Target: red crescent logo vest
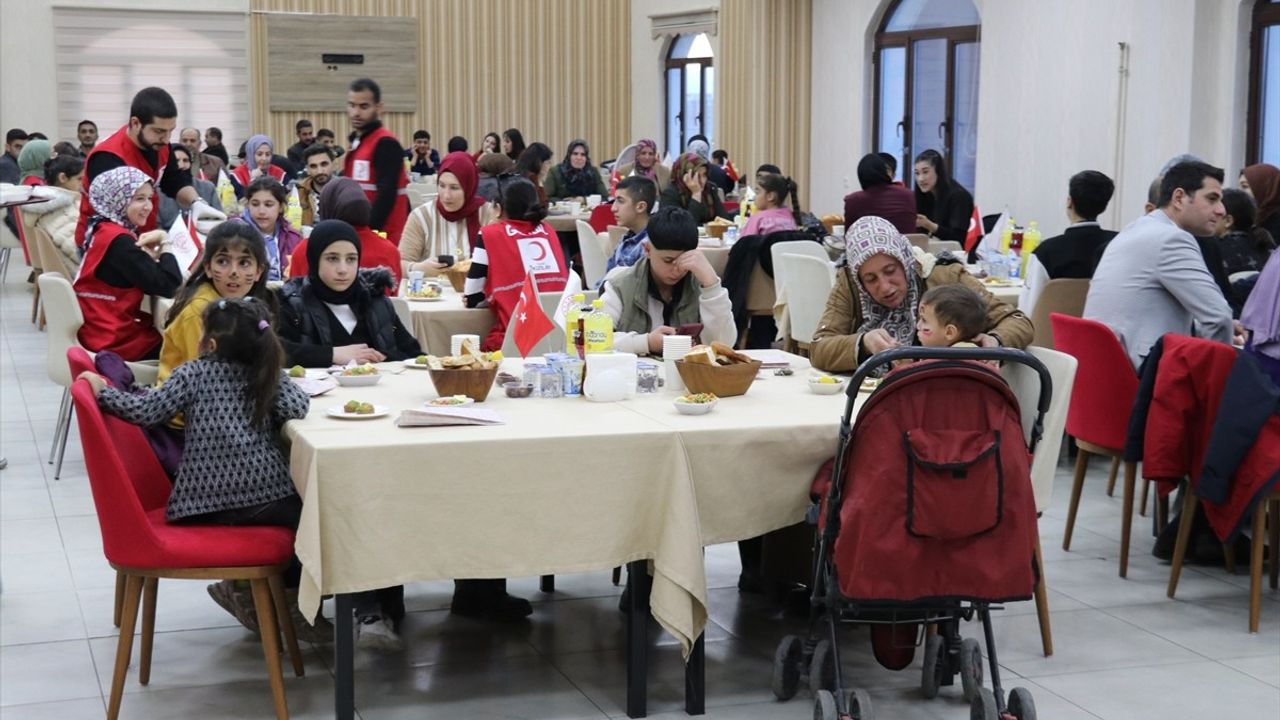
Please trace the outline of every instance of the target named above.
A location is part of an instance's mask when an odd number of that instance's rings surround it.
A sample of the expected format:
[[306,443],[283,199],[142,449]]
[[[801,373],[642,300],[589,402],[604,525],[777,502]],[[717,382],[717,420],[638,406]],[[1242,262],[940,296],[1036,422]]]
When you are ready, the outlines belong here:
[[85,321],[78,332],[78,338],[87,350],[94,352],[105,350],[114,351],[127,361],[139,360],[161,343],[162,337],[154,327],[151,315],[142,311],[143,291],[139,288],[117,288],[97,278],[96,272],[114,239],[122,234],[134,234],[120,225],[110,221],[101,221],[96,227],[90,244],[73,285]]
[[481,346],[489,351],[501,348],[510,318],[519,298],[527,272],[533,271],[538,292],[561,292],[566,285],[569,270],[556,231],[544,223],[533,226],[526,222],[515,223],[505,221],[483,227],[481,233],[488,260],[488,270],[485,290],[486,300],[495,316],[495,322]]
[[[376,171],[373,165],[374,148],[384,138],[396,139],[394,135],[383,126],[379,128],[358,140],[358,144],[345,155],[343,175],[357,182],[371,203],[375,202],[377,196]],[[398,246],[403,229],[407,221],[409,210],[407,190],[408,179],[401,161],[398,165],[397,195],[391,210],[382,227],[373,229],[384,231],[388,240]]]
[[[125,164],[139,169],[151,178],[156,187],[157,193],[160,178],[169,161],[170,149],[167,144],[157,151],[157,166],[152,166],[145,158],[142,152],[127,135],[127,124],[105,140],[97,144],[86,158],[85,167],[88,168],[91,160],[97,153],[104,152],[119,157]],[[81,199],[80,215],[77,225],[75,237],[78,247],[83,247],[85,240],[84,236],[88,220],[93,214],[88,193],[92,178],[86,177]],[[136,231],[140,234],[155,229],[160,201],[157,196],[154,201],[151,213],[146,223]]]
[[[247,161],[241,164],[232,172],[232,176],[239,182],[242,188],[247,188],[251,181],[250,174],[252,169]],[[267,171],[269,175],[283,183],[285,174],[284,170],[274,165],[269,165]]]

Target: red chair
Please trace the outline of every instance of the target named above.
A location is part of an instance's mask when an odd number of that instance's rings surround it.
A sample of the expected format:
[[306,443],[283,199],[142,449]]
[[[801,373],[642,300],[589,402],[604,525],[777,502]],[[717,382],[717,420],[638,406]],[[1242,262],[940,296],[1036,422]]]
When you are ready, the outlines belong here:
[[[1122,346],[1112,330],[1102,323],[1053,312],[1050,316],[1055,349],[1077,358],[1078,367],[1066,421],[1066,432],[1077,442],[1078,453],[1063,543],[1063,550],[1069,550],[1088,461],[1091,455],[1103,455],[1113,459],[1111,481],[1113,485],[1117,465],[1122,459],[1129,419],[1136,395],[1139,381]],[[1119,575],[1126,578],[1136,477],[1136,463],[1124,462],[1124,485]]]
[[616,224],[616,218],[612,211],[612,204],[607,202],[602,202],[593,209],[589,218],[588,223],[596,233],[606,232],[610,225]]
[[[141,685],[149,684],[158,579],[247,580],[251,583],[277,719],[284,720],[288,717],[280,658],[279,617],[295,675],[304,675],[301,655],[285,601],[282,574],[293,554],[294,532],[287,528],[257,526],[241,527],[171,524],[164,519],[170,484],[139,427],[102,413],[87,381],[74,381],[72,391],[87,468],[107,560],[125,578],[124,605],[107,716],[109,720],[118,718],[141,598],[143,620],[139,677]],[[68,353],[70,363],[84,362]]]

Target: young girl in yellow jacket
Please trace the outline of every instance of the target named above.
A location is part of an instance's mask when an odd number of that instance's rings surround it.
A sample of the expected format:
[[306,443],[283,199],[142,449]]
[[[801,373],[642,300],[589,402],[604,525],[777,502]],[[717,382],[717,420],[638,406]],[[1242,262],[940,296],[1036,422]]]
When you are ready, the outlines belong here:
[[275,298],[266,285],[268,261],[263,237],[252,227],[240,221],[226,221],[215,227],[207,237],[200,264],[180,290],[167,316],[160,355],[158,381],[162,384],[178,366],[199,356],[199,344],[204,332],[202,318],[207,305],[219,299],[236,299],[250,297],[265,303],[271,316],[275,316]]

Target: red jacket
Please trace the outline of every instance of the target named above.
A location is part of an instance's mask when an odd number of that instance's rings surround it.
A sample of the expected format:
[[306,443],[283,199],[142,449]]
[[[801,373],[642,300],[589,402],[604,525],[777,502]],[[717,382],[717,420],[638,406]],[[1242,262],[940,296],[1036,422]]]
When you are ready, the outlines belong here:
[[153,324],[152,316],[140,309],[145,295],[140,288],[120,288],[107,284],[96,276],[97,269],[115,238],[123,234],[133,234],[121,225],[108,221],[102,221],[96,226],[93,237],[73,285],[85,321],[77,333],[81,344],[92,353],[110,349],[127,361],[140,360],[161,344],[162,337]]
[[[127,134],[128,124],[118,130],[105,140],[98,143],[85,159],[85,167],[88,168],[91,160],[96,154],[104,152],[121,158],[125,164],[137,168],[149,176],[158,190],[160,179],[169,161],[170,149],[167,144],[157,150],[157,163],[154,167],[147,161],[142,151]],[[85,190],[82,194],[80,214],[75,235],[77,246],[83,247],[85,240],[84,235],[88,220],[93,214],[88,191],[92,178],[85,177]],[[155,229],[160,205],[158,199],[153,204],[152,210],[145,224],[137,229],[138,235]]]
[[533,271],[539,292],[563,291],[569,271],[556,231],[545,223],[533,224],[522,221],[503,221],[483,227],[481,232],[488,268],[485,289],[485,298],[494,315],[494,324],[481,345],[485,351],[499,350],[503,343],[507,326],[522,289],[527,274]]
[[[236,167],[231,176],[240,186],[242,189],[246,189],[252,180],[251,175],[253,168],[247,161]],[[269,165],[267,171],[269,175],[283,183],[285,176],[284,170],[274,165]]]
[[[395,140],[395,136],[382,125],[358,140],[357,144],[346,154],[344,164],[344,175],[356,181],[364,192],[371,204],[375,206],[378,192],[377,181],[377,171],[373,167],[374,149],[383,138]],[[380,229],[386,233],[386,237],[392,244],[397,246],[409,213],[407,189],[408,179],[402,161],[398,170],[397,194],[391,210]]]
[[[1161,492],[1170,492],[1184,476],[1189,478],[1192,489],[1201,496],[1200,480],[1210,445],[1212,430],[1221,413],[1232,412],[1223,399],[1228,379],[1238,359],[1238,351],[1223,343],[1171,334],[1163,337],[1163,352],[1158,369],[1144,435],[1143,474],[1145,478],[1161,481]],[[1273,485],[1280,468],[1280,417],[1272,416],[1263,428],[1251,449],[1234,471],[1224,503],[1214,503],[1202,499],[1207,519],[1219,538],[1225,540],[1234,533],[1260,492]]]
[[[397,295],[401,278],[401,259],[398,249],[385,238],[366,226],[356,226],[355,228],[361,242],[360,262],[358,267],[365,268],[385,267],[391,272],[395,285],[386,293],[391,296]],[[303,239],[296,247],[288,263],[288,277],[306,277],[309,273],[309,262],[307,256],[307,240]]]

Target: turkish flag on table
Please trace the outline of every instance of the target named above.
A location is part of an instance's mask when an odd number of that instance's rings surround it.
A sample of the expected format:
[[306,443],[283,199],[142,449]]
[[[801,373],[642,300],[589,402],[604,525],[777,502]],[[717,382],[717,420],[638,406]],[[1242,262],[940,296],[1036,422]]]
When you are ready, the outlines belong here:
[[532,273],[528,273],[518,300],[513,312],[509,332],[513,334],[514,341],[522,357],[527,357],[539,341],[545,337],[555,326],[543,310],[539,301],[535,280]]
[[984,236],[984,230],[981,216],[975,204],[966,236],[963,247],[966,252],[971,251]]

